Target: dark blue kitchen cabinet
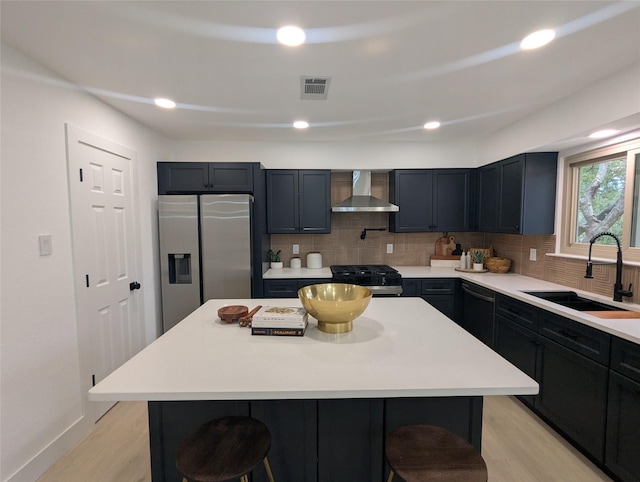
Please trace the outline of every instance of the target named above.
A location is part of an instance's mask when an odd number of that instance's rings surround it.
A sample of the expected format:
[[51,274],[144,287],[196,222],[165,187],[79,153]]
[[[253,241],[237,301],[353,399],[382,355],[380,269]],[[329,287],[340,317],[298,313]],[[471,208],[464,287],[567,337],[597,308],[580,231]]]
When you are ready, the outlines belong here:
[[440,278],[418,279],[407,278],[402,280],[403,291],[402,296],[409,297],[420,297],[436,308],[439,311],[454,321],[458,322],[459,312],[457,299],[458,289],[458,280],[453,278]]
[[157,162],[158,184],[158,194],[220,193],[254,193],[254,169],[260,169],[260,163],[230,163],[208,162]]
[[423,169],[421,170],[395,170],[390,173],[389,180],[389,197],[391,202],[399,206],[399,211],[390,213],[389,220],[389,229],[393,232],[466,231],[470,230],[473,210],[474,169]]
[[[495,351],[513,364],[530,377],[536,380],[536,372],[538,345],[537,334],[524,326],[496,313],[495,318]],[[525,395],[517,397],[530,407],[534,407],[535,395]]]
[[476,204],[477,214],[477,230],[484,232],[494,232],[498,231],[498,212],[499,194],[500,170],[497,162],[477,169],[477,200]]
[[269,279],[263,281],[264,289],[264,298],[298,298],[297,290],[309,285],[330,282],[330,278],[320,278],[316,279],[312,278],[301,278],[297,279]]
[[611,336],[588,326],[502,295],[496,295],[496,351],[538,382],[540,386],[539,394],[534,397],[519,397],[601,466],[604,462],[604,449],[608,388],[608,368]]
[[276,234],[305,233],[331,233],[331,183],[330,170],[269,170],[266,174],[267,190],[267,228],[269,233]]
[[554,226],[557,168],[557,152],[542,152],[521,154],[478,168],[476,207],[478,231],[530,235],[553,234]]
[[539,336],[540,354],[538,358],[537,378],[541,388],[535,403],[536,410],[553,425],[572,440],[599,464],[604,464],[604,449],[608,379],[608,368],[599,363],[543,336]]
[[640,346],[613,336],[612,345],[607,414],[607,424],[605,458],[605,466],[625,482],[640,481]]

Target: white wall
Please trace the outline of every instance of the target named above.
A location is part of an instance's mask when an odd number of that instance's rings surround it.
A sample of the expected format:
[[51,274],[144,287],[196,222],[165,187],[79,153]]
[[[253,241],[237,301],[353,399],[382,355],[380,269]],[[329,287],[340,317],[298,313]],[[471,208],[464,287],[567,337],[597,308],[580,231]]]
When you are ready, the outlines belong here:
[[475,146],[471,143],[448,143],[360,142],[219,142],[183,142],[173,141],[172,146],[172,156],[170,160],[183,161],[196,160],[260,162],[268,169],[323,169],[344,170],[361,169],[384,170],[408,168],[463,167],[475,167],[476,160]]
[[[3,44],[2,48],[1,109],[1,269],[1,388],[0,392],[1,458],[0,480],[32,481],[94,425],[83,418],[83,398],[87,395],[80,392],[79,363],[73,278],[70,219],[66,164],[65,123],[69,123],[129,148],[137,152],[137,192],[139,201],[138,222],[140,233],[143,272],[141,280],[147,342],[156,336],[159,301],[158,293],[156,223],[156,160],[167,156],[166,139],[86,94],[68,85],[55,75]],[[53,255],[39,257],[38,238],[39,234],[51,234]]]
[[[640,64],[635,64],[561,100],[485,139],[477,147],[478,165],[482,165],[520,153],[538,150],[551,143],[587,134],[609,123],[636,115],[640,112]],[[588,139],[582,137],[582,141],[588,143]]]

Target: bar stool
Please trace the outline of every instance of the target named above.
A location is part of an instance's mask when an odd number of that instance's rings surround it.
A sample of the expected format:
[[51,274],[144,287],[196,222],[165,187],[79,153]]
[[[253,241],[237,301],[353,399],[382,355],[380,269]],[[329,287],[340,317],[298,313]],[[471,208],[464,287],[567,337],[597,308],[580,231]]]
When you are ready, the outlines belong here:
[[385,454],[391,469],[387,482],[391,482],[396,474],[407,482],[445,481],[450,482],[486,482],[488,477],[486,465],[482,457],[471,444],[460,437],[440,427],[423,424],[416,424],[399,427],[385,439]]
[[176,467],[183,476],[183,482],[221,482],[239,479],[243,482],[249,482],[248,474],[263,460],[270,482],[274,482],[270,466],[267,457],[271,442],[271,435],[267,427],[261,422],[250,417],[242,416],[230,416],[212,420],[201,426],[181,443],[177,450]]

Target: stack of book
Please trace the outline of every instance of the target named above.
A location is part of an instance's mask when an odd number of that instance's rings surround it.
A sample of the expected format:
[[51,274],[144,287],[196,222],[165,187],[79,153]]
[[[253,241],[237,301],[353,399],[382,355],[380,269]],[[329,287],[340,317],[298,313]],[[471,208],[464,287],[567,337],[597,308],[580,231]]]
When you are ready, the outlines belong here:
[[287,307],[263,306],[253,317],[251,325],[252,335],[292,336],[303,336],[305,332],[308,322],[308,315],[305,309],[300,307]]

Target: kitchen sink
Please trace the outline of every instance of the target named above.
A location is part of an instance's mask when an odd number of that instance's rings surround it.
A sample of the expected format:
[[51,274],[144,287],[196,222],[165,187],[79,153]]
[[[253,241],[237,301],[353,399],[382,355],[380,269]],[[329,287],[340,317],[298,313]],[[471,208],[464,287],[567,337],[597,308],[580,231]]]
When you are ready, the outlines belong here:
[[622,308],[612,306],[582,297],[572,291],[524,291],[524,293],[579,311],[628,311]]

